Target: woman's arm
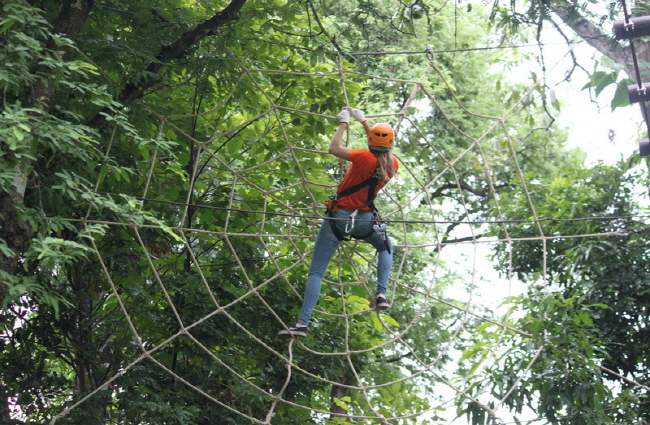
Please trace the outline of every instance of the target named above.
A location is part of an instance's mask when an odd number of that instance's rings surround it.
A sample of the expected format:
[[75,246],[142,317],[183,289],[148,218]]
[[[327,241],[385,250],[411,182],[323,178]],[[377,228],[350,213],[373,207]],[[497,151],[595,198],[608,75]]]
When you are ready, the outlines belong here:
[[366,119],[360,123],[363,125],[363,126],[366,133],[367,138],[371,137],[370,136],[370,130],[371,128]]
[[333,137],[329,146],[328,152],[333,155],[346,160],[349,160],[349,154],[351,149],[342,145],[342,141],[343,135],[348,125],[348,122],[341,121]]
[[366,133],[366,137],[369,138],[370,136],[370,130],[371,128],[367,121],[365,117],[365,113],[362,110],[354,108],[350,108],[350,115],[362,124]]

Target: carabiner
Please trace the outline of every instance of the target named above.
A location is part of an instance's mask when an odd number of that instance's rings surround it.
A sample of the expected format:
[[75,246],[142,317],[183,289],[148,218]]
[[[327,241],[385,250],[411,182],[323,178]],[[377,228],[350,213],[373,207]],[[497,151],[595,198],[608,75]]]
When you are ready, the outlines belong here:
[[354,227],[355,218],[358,212],[358,210],[356,210],[351,213],[347,222],[346,221],[345,233],[348,234],[349,234]]

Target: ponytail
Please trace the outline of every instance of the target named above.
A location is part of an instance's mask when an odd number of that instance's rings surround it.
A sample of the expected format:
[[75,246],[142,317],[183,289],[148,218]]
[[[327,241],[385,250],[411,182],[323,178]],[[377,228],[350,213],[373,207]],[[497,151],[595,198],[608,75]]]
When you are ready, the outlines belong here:
[[391,151],[380,152],[373,150],[371,150],[377,159],[378,160],[377,165],[382,183],[386,183],[394,176],[396,172],[394,164],[394,158]]

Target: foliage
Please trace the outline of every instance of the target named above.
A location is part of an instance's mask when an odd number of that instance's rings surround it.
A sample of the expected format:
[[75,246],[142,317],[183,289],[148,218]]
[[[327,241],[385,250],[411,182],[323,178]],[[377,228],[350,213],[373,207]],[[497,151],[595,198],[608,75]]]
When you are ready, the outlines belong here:
[[[0,255],[20,258],[15,271],[1,274],[9,289],[3,308],[3,417],[16,423],[156,423],[174,424],[247,423],[274,410],[273,424],[344,422],[336,408],[355,415],[402,417],[402,423],[418,423],[417,415],[434,401],[444,402],[437,373],[457,369],[463,382],[471,382],[475,368],[453,364],[455,352],[467,352],[466,361],[483,358],[474,338],[451,340],[457,321],[485,338],[486,347],[495,334],[478,320],[467,320],[461,303],[444,295],[444,289],[460,280],[440,258],[441,245],[470,237],[455,222],[495,219],[495,195],[509,218],[527,213],[523,184],[534,178],[542,182],[533,192],[533,202],[568,215],[575,204],[587,209],[589,197],[601,197],[603,214],[627,212],[614,183],[619,169],[584,170],[574,162],[580,154],[564,151],[561,130],[540,131],[550,120],[539,109],[553,110],[541,88],[528,92],[492,70],[509,59],[496,52],[381,55],[356,55],[374,51],[421,52],[480,45],[494,37],[483,25],[483,7],[445,8],[423,1],[421,11],[400,2],[175,1],[96,1],[74,40],[51,29],[65,19],[65,6],[75,2],[9,0],[3,4],[1,81],[4,92],[0,124],[0,190],[12,194],[22,181],[26,189],[15,210],[35,231],[24,245],[0,239]],[[362,244],[342,248],[343,263],[332,264],[315,323],[304,347],[293,344],[291,379],[287,382],[287,344],[273,336],[297,315],[308,255],[318,224],[314,217],[343,171],[340,163],[320,154],[334,130],[330,117],[348,103],[374,115],[402,109],[429,66],[424,83],[430,92],[418,91],[401,125],[398,153],[404,171],[385,193],[386,215],[417,221],[436,215],[452,224],[427,223],[394,231],[395,242],[405,245],[444,243],[432,249],[396,249],[395,263],[401,265],[390,315],[371,312],[365,283],[374,252]],[[540,399],[559,407],[580,399],[581,408],[602,409],[610,392],[587,360],[615,344],[599,326],[632,305],[604,308],[590,292],[558,294],[544,299],[550,316],[531,313],[520,327],[533,335],[551,334],[550,341],[525,341],[545,355],[530,373],[544,374],[571,345],[576,379],[560,387],[531,386],[512,400],[513,409]],[[556,247],[558,283],[575,289],[573,262],[602,254],[604,243],[592,248],[572,240]],[[164,59],[171,46],[236,3],[242,7],[234,18],[194,41],[173,60]],[[539,247],[524,245],[514,256],[521,277],[540,273]],[[514,355],[502,357],[506,367],[494,382],[511,379],[518,348],[516,336],[510,334]],[[501,118],[513,109],[518,113],[507,132],[498,128]],[[611,403],[632,402],[634,389],[628,388]],[[382,345],[395,334],[410,326],[398,345]],[[585,192],[562,198],[583,177]],[[52,89],[42,99],[31,98],[36,86]],[[538,234],[522,225],[512,234]],[[594,281],[595,266],[580,277]],[[346,69],[344,91],[337,71]],[[348,350],[352,355],[315,356]],[[583,392],[573,398],[565,396],[576,388]],[[348,387],[379,388],[362,392]],[[290,403],[275,403],[277,394]]]
[[[524,405],[532,407],[552,423],[634,423],[645,409],[645,397],[635,382],[646,382],[647,366],[637,349],[645,344],[645,310],[641,307],[645,302],[646,293],[642,288],[647,280],[648,270],[640,259],[646,255],[646,244],[641,234],[646,225],[634,221],[636,198],[634,184],[639,178],[638,173],[626,172],[624,163],[617,166],[597,165],[591,168],[564,167],[561,174],[548,179],[529,182],[527,190],[530,200],[515,188],[508,202],[507,217],[524,220],[507,228],[512,238],[528,238],[533,235],[545,235],[548,239],[543,245],[540,240],[500,247],[496,252],[503,273],[509,270],[530,284],[529,294],[519,301],[527,313],[514,327],[528,332],[532,338],[512,338],[509,349],[500,356],[505,365],[501,368],[492,370],[484,384],[498,397],[510,388],[516,378],[511,372],[517,368],[513,362],[523,365],[531,363],[530,373],[518,384],[510,403],[515,411],[521,412]],[[537,227],[527,218],[532,204],[535,216],[544,219]],[[631,379],[621,383],[620,375]],[[566,235],[585,235],[576,238]],[[535,344],[542,339],[544,345]],[[534,354],[540,356],[532,362]]]

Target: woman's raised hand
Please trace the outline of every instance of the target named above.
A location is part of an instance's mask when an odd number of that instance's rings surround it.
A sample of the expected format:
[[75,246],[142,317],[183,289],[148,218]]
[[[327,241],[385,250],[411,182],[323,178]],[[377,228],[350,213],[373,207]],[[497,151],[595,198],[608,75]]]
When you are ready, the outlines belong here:
[[362,122],[366,120],[365,115],[363,111],[359,109],[351,108],[350,111],[351,116],[357,120],[357,121]]

